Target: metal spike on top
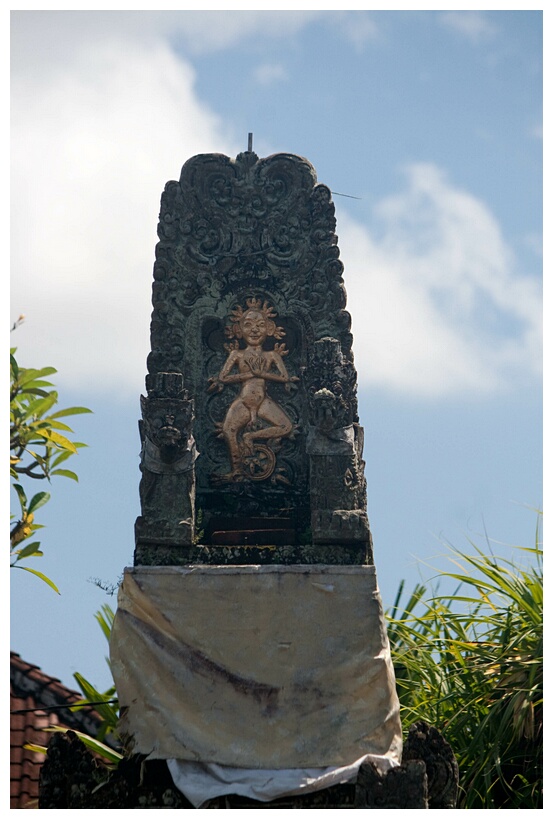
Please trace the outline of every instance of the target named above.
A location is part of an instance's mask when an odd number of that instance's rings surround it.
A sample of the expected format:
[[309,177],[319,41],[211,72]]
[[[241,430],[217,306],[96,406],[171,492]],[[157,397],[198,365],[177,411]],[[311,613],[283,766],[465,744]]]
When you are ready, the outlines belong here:
[[254,133],[250,132],[248,134],[248,149],[247,147],[248,152],[252,152],[253,148],[253,134]]

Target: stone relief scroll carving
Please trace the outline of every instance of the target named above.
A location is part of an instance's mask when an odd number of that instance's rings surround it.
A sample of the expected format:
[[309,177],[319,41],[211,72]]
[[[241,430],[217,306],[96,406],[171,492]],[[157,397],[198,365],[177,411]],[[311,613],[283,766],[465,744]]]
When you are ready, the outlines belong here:
[[[231,323],[224,330],[231,341],[224,345],[228,355],[219,375],[209,378],[208,392],[221,391],[230,384],[239,386],[239,393],[229,405],[224,418],[218,425],[219,436],[226,442],[230,464],[230,472],[211,476],[214,483],[230,483],[248,480],[261,481],[271,478],[287,480],[276,471],[276,453],[283,438],[288,438],[294,433],[294,424],[276,398],[272,396],[269,387],[270,383],[279,383],[289,390],[300,378],[289,375],[283,359],[288,353],[285,343],[278,343],[285,335],[284,329],[275,324],[276,313],[267,301],[253,297],[247,299],[245,309],[238,304],[230,315]],[[265,342],[273,337],[276,341],[272,350],[264,349]]]
[[260,289],[266,292],[278,292],[288,305],[301,304],[309,313],[309,319],[316,337],[331,336],[339,339],[344,356],[350,356],[352,339],[342,276],[343,270],[335,233],[336,221],[329,187],[317,183],[315,170],[306,159],[290,154],[277,154],[260,160],[253,152],[245,152],[233,159],[219,154],[206,154],[193,157],[183,166],[180,180],[168,182],[162,197],[154,271],[152,334],[152,349],[148,359],[148,373],[180,369],[190,379],[184,362],[190,353],[190,338],[186,340],[181,321],[207,302],[218,303],[229,294]]

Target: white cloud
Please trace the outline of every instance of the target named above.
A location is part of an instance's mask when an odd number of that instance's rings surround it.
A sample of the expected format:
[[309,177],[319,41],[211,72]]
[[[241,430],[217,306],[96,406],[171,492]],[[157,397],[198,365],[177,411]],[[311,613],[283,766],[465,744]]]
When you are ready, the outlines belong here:
[[495,28],[483,12],[471,10],[465,10],[461,11],[451,11],[445,12],[440,15],[440,20],[443,25],[453,30],[473,43],[476,44],[488,39],[495,34]]
[[43,11],[15,12],[13,16],[12,38],[15,66],[30,62],[38,64],[37,58],[44,57],[50,62],[58,60],[61,66],[68,56],[79,52],[83,44],[102,41],[111,36],[114,40],[132,42],[144,46],[161,39],[175,43],[186,55],[195,55],[228,49],[249,38],[289,38],[317,18],[327,19],[329,14],[321,11],[245,11],[239,10],[169,11]]
[[403,192],[378,203],[370,229],[339,215],[340,246],[344,263],[348,305],[353,318],[354,350],[358,359],[362,357],[361,380],[400,392],[432,396],[494,391],[508,385],[513,378],[534,377],[540,372],[541,350],[541,304],[539,283],[517,273],[511,253],[492,214],[480,200],[452,186],[434,165],[414,165],[407,169],[407,187]]
[[188,64],[180,60],[160,41],[147,48],[113,39],[107,43],[84,46],[62,73],[44,60],[42,73],[34,68],[32,83],[24,70],[14,73],[12,97],[12,313],[26,315],[26,323],[12,335],[12,343],[18,346],[23,366],[55,365],[59,371],[58,381],[79,388],[141,390],[149,344],[150,299],[156,227],[161,190],[168,179],[179,177],[180,163],[195,153],[214,151],[233,154],[239,152],[215,115],[197,99],[194,88],[194,72]]
[[283,65],[278,63],[264,63],[258,66],[257,66],[254,72],[254,78],[257,83],[264,86],[270,85],[287,79],[287,72]]
[[12,319],[23,313],[27,319],[12,337],[24,366],[55,365],[59,385],[69,383],[77,389],[134,391],[142,389],[149,343],[150,300],[157,218],[161,192],[167,180],[179,177],[181,163],[196,153],[214,151],[235,155],[241,149],[217,117],[196,95],[194,72],[189,62],[178,57],[167,42],[174,36],[191,52],[223,48],[262,31],[273,36],[288,36],[315,16],[309,12],[71,12],[15,12],[12,17],[11,59],[12,63]]
[[165,12],[152,13],[158,17],[158,25],[163,29],[163,33],[169,36],[176,32],[172,25],[177,24],[179,37],[184,37],[192,53],[199,53],[231,47],[241,41],[258,35],[271,38],[290,37],[324,13],[319,11],[262,11],[198,11],[173,13],[174,23],[170,23],[164,18]]

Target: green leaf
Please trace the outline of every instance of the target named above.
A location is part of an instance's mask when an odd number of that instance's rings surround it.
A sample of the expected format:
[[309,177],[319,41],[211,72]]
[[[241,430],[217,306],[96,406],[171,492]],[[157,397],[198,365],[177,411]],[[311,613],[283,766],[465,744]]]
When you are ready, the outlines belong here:
[[18,496],[20,503],[22,511],[25,512],[27,511],[26,503],[27,505],[27,498],[25,492],[23,488],[20,484],[12,484],[13,488],[16,492]]
[[[49,381],[45,381],[38,379],[31,382],[33,387],[50,387],[50,388],[54,387],[53,383]],[[25,388],[22,392],[27,392],[27,384]]]
[[101,701],[112,699],[111,693],[108,695],[100,693],[90,682],[83,677],[80,673],[77,672],[73,675],[82,692],[86,701],[93,702],[95,710],[99,713],[108,725],[112,728],[116,728],[118,719],[117,711],[111,703]]
[[103,604],[100,611],[96,612],[95,616],[109,644],[111,633],[115,616],[113,609],[107,604]]
[[72,471],[63,469],[56,469],[49,473],[53,476],[56,475],[64,476],[73,480],[77,482],[79,481],[78,477],[76,473]]
[[[46,397],[50,394],[47,390],[40,388],[43,386],[53,386],[45,382],[36,382],[33,387],[31,387],[19,390],[19,395],[21,396],[34,395],[42,397]],[[25,399],[19,403],[23,403],[28,399],[24,398]]]
[[29,504],[28,511],[29,514],[33,512],[37,509],[46,504],[49,500],[51,496],[49,492],[39,492],[33,496]]
[[92,410],[84,407],[73,407],[61,410],[54,413],[49,417],[53,418],[64,417],[64,416],[80,414],[88,413],[92,413]]
[[17,551],[16,554],[18,555],[17,560],[32,556],[42,556],[43,553],[39,550],[40,542],[34,542],[29,544],[22,549]]
[[76,453],[76,447],[71,441],[58,433],[54,432],[50,429],[41,429],[35,431],[35,434],[48,441],[65,450]]
[[40,378],[44,378],[44,376],[48,376],[57,372],[55,368],[51,367],[47,367],[39,370],[30,368],[20,370],[20,376],[18,380],[21,386]]
[[66,732],[72,730],[84,744],[91,750],[112,762],[118,763],[123,757],[123,755],[101,742],[80,731],[60,726],[52,726],[42,729],[48,732],[68,733]]
[[17,564],[11,564],[11,567],[20,569],[31,573],[37,576],[53,589],[56,593],[60,594],[59,590],[52,580],[42,573],[38,571],[25,566],[21,566]]
[[13,374],[14,380],[17,380],[19,372],[19,367],[14,354],[16,352],[16,348],[12,348],[10,351],[10,367]]
[[23,749],[37,753],[41,753],[46,755],[47,751],[47,747],[45,746],[35,744],[31,743],[27,743],[23,745]]
[[51,467],[53,468],[57,466],[62,463],[74,454],[76,454],[66,450],[62,451],[56,452],[52,458],[51,463]]
[[44,420],[47,420],[51,428],[68,432],[73,432],[72,428],[60,421],[52,420],[53,416],[49,416]]
[[30,402],[27,408],[27,413],[37,417],[41,417],[48,410],[58,402],[58,396],[56,392],[51,392],[44,397]]

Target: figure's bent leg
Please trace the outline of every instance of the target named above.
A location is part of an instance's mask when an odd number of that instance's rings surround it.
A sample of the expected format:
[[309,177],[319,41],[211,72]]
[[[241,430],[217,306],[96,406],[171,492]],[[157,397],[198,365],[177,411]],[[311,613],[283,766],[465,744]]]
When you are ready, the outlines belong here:
[[251,450],[253,441],[260,439],[266,440],[287,437],[293,431],[293,425],[291,420],[280,406],[270,398],[266,398],[262,403],[258,410],[258,416],[272,426],[251,432],[244,433],[243,437],[244,445]]
[[231,473],[239,472],[241,467],[241,456],[240,447],[238,441],[238,433],[250,422],[250,412],[240,399],[236,399],[230,406],[222,426],[222,432],[228,448],[231,464]]

